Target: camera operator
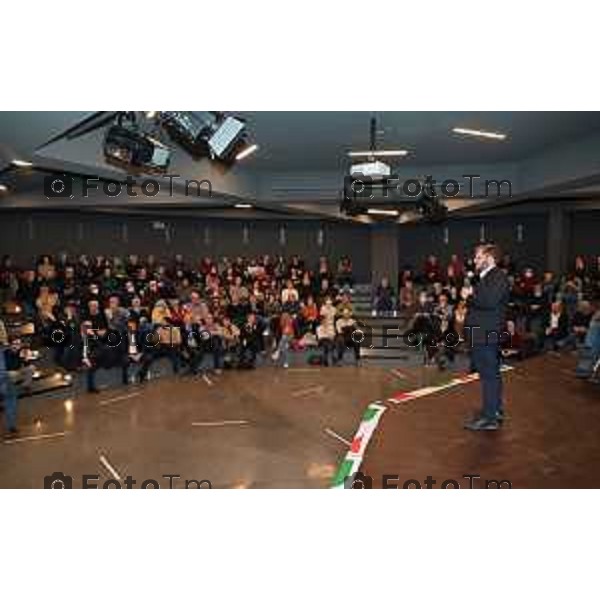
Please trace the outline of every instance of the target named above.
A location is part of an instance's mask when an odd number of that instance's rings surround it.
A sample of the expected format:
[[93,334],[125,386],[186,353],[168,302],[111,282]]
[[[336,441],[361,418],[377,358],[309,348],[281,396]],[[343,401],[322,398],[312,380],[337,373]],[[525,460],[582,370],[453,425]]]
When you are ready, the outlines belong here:
[[83,365],[87,367],[87,373],[86,378],[88,393],[100,393],[96,386],[96,371],[100,368],[104,368],[106,349],[105,341],[108,330],[108,324],[104,312],[100,311],[98,300],[93,299],[88,301],[88,311],[85,320],[82,324],[82,335],[84,340],[83,349]]
[[0,319],[0,395],[3,397],[5,418],[5,425],[8,436],[12,436],[18,434],[17,423],[18,398],[17,392],[13,378],[14,374],[19,371],[22,364],[20,347],[13,342],[10,346],[4,323]]

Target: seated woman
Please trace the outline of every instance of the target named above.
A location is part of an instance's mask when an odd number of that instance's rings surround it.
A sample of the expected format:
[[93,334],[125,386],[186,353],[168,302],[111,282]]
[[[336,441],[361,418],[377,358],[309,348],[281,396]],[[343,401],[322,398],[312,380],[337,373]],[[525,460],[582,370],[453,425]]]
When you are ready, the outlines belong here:
[[426,291],[422,291],[419,295],[413,318],[409,326],[407,336],[407,340],[410,346],[418,349],[425,348],[425,358],[427,362],[431,361],[437,352],[436,329],[434,314],[434,307]]
[[182,353],[182,342],[181,329],[173,325],[172,316],[171,312],[165,300],[160,299],[155,304],[151,314],[151,329],[150,342],[145,344],[145,348],[144,355],[145,359],[140,370],[140,378],[142,381],[147,378],[151,364],[156,360],[160,358],[166,357],[171,363],[174,375],[180,372]]
[[283,367],[287,369],[289,366],[289,351],[292,340],[294,339],[295,333],[294,318],[287,312],[283,312],[280,318],[280,335],[277,347],[272,357],[275,362],[281,362]]
[[281,301],[283,310],[290,313],[294,314],[298,311],[299,307],[299,294],[292,280],[288,279],[286,283],[286,287],[282,290],[281,295]]
[[455,332],[458,337],[459,345],[457,346],[458,350],[463,348],[463,344],[465,340],[465,324],[467,312],[467,303],[465,299],[461,298],[458,302],[454,310],[453,319],[453,328]]
[[383,277],[375,292],[373,304],[374,310],[378,313],[389,313],[395,310],[396,304],[393,288],[391,286],[387,277]]
[[329,323],[333,326],[336,316],[337,310],[333,304],[332,298],[328,296],[321,307],[319,313],[321,320]]
[[316,334],[319,348],[321,351],[321,364],[326,367],[330,366],[332,360],[335,341],[335,330],[334,321],[329,319],[323,319],[316,329]]
[[239,353],[240,337],[240,330],[231,320],[227,315],[224,315],[222,319],[222,329],[223,351],[224,366],[232,366],[233,364],[237,364],[237,357]]
[[59,301],[58,294],[50,290],[49,286],[45,285],[42,285],[39,290],[39,294],[36,300],[37,315],[42,329],[52,325],[56,322],[56,313]]
[[300,328],[300,333],[303,335],[309,332],[314,334],[319,318],[319,310],[314,300],[312,295],[309,295],[306,301],[302,306],[300,312],[300,320],[299,324]]
[[400,288],[399,301],[399,305],[401,310],[409,311],[409,312],[413,309],[416,302],[416,293],[414,287],[413,281],[409,279],[404,282],[404,285]]

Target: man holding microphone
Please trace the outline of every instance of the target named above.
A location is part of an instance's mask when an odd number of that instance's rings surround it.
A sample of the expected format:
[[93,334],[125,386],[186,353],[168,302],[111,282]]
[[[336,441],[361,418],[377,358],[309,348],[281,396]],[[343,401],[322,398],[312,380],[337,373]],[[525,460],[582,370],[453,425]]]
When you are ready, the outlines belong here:
[[481,244],[475,248],[474,262],[476,270],[479,274],[479,281],[474,287],[472,296],[469,300],[465,328],[470,335],[472,365],[480,377],[482,394],[482,408],[479,415],[465,423],[465,428],[474,431],[493,431],[498,429],[504,417],[502,394],[502,382],[500,368],[500,350],[499,346],[505,326],[505,311],[509,298],[510,286],[506,275],[497,265],[500,250],[493,244]]

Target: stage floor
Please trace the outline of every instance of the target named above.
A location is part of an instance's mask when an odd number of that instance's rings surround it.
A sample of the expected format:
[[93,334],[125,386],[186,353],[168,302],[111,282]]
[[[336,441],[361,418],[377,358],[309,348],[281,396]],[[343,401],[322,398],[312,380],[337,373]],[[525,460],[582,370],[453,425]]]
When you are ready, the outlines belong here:
[[[372,438],[361,467],[362,471],[373,478],[373,487],[383,487],[383,475],[393,475],[389,482],[400,487],[410,480],[418,480],[423,488],[427,476],[436,481],[432,488],[440,488],[445,480],[456,480],[461,487],[486,487],[486,480],[490,480],[490,487],[498,485],[492,481],[509,480],[514,488],[600,488],[600,386],[574,378],[575,358],[571,355],[560,356],[546,355],[513,365],[514,369],[504,374],[508,418],[500,431],[492,432],[470,432],[461,428],[465,418],[479,406],[479,381],[474,381],[399,404],[383,402],[388,408]],[[480,479],[468,479],[464,475],[479,475]]]
[[[429,475],[438,489],[445,480],[455,480],[462,488],[471,485],[464,475],[480,475],[473,487],[485,487],[485,480],[509,480],[513,488],[538,487],[596,487],[600,485],[600,387],[573,378],[574,358],[546,356],[520,363],[504,375],[509,418],[500,432],[474,433],[462,429],[463,418],[479,406],[479,382],[468,382],[435,392],[431,386],[442,385],[457,375],[419,366],[396,369],[378,366],[298,367],[287,370],[265,366],[256,370],[201,377],[165,377],[140,386],[112,387],[97,395],[74,393],[21,399],[19,436],[0,444],[0,488],[41,488],[45,477],[57,471],[73,477],[73,487],[81,487],[83,475],[98,476],[89,481],[100,487],[108,480],[117,479],[124,488],[127,475],[135,480],[134,489],[153,479],[162,487],[184,488],[187,480],[209,480],[213,488],[328,488],[352,447],[367,406],[374,402],[386,407],[368,445],[361,447],[360,470],[373,478],[374,487],[382,487],[382,475],[392,475],[391,483],[400,486],[409,479],[423,483]],[[392,402],[407,391],[429,389],[424,395]]]
[[[73,476],[73,487],[81,487],[83,475],[99,475],[98,485],[118,476],[122,485],[127,475],[131,475],[139,488],[144,480],[154,479],[163,487],[185,487],[185,480],[209,480],[214,488],[328,488],[338,463],[347,446],[340,438],[351,437],[366,405],[395,389],[396,377],[377,367],[299,367],[287,369],[264,366],[252,371],[226,371],[220,375],[163,377],[140,386],[112,386],[96,395],[75,392],[21,399],[18,437],[0,442],[0,488],[38,488],[44,486],[44,477],[58,471]],[[178,474],[180,479],[162,477]]]

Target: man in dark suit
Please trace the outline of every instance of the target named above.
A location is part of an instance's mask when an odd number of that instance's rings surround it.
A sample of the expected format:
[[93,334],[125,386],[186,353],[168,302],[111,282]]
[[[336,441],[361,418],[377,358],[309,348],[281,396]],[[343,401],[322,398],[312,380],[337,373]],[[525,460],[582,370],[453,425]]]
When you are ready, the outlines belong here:
[[509,297],[510,286],[506,274],[496,265],[499,255],[498,248],[493,244],[481,244],[475,250],[474,263],[480,279],[474,288],[468,307],[465,327],[469,333],[472,363],[475,370],[479,373],[482,392],[482,409],[480,415],[467,422],[465,428],[475,431],[490,431],[498,429],[504,417],[502,402],[502,382],[500,370],[500,357],[499,344],[505,336],[505,312]]

